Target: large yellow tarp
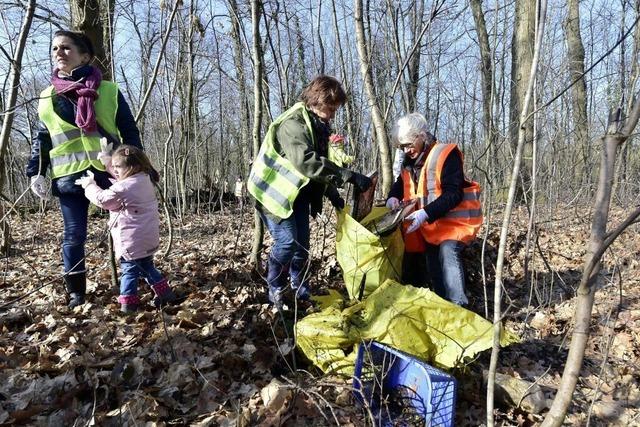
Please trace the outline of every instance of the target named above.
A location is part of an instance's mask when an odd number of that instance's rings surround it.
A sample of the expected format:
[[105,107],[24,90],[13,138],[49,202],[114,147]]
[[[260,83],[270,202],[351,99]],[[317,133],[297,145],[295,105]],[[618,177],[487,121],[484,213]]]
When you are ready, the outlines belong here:
[[[392,280],[387,280],[365,299],[345,308],[340,307],[349,303],[332,298],[329,306],[302,319],[296,326],[297,345],[312,362],[325,372],[352,374],[355,354],[353,350],[361,341],[376,340],[413,355],[441,368],[452,368],[478,353],[492,346],[493,327],[491,323],[475,313],[444,300],[428,289],[399,284]],[[504,346],[517,341],[517,337],[502,331],[500,344]]]
[[363,297],[366,297],[387,279],[400,280],[404,248],[404,244],[400,230],[396,230],[388,236],[380,237],[371,232],[361,224],[367,223],[387,212],[388,208],[373,208],[372,212],[359,223],[350,216],[345,209],[338,211],[336,242],[336,257],[342,269],[344,281],[350,299],[357,299],[362,278],[366,274]]

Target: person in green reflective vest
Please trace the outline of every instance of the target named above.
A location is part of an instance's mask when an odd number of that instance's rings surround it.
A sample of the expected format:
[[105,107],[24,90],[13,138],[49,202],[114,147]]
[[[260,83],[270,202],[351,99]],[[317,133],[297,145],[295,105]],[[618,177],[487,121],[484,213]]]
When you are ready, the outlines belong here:
[[55,65],[51,80],[52,84],[41,93],[38,108],[40,123],[32,142],[30,158],[26,170],[33,192],[42,199],[49,198],[45,177],[49,169],[52,194],[59,198],[64,224],[62,251],[66,288],[69,294],[69,308],[85,303],[86,282],[85,251],[89,200],[85,196],[82,188],[74,183],[85,171],[90,170],[94,173],[97,184],[104,189],[110,187],[109,175],[97,156],[101,152],[100,137],[106,137],[114,146],[122,142],[142,149],[139,132],[130,109],[116,83],[104,81],[98,68],[89,65],[95,55],[91,40],[83,33],[62,30],[55,32],[52,44],[52,58]]
[[298,299],[306,300],[310,297],[308,256],[310,235],[309,216],[315,216],[321,211],[323,196],[327,197],[336,209],[343,209],[344,201],[336,190],[348,181],[363,191],[369,188],[371,181],[367,176],[341,167],[330,161],[328,155],[331,127],[330,122],[334,118],[336,110],[346,102],[346,95],[340,82],[332,76],[318,75],[306,86],[300,97],[300,101],[283,113],[270,125],[260,150],[253,163],[246,189],[256,201],[256,208],[274,240],[269,256],[267,279],[269,290],[269,301],[279,309],[283,307],[283,294],[289,281]]

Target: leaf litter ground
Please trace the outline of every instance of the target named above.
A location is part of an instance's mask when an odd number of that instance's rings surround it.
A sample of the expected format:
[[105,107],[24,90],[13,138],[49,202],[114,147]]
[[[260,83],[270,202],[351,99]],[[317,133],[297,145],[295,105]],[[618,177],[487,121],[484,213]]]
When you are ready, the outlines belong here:
[[[103,216],[91,217],[87,246],[88,305],[67,310],[60,261],[61,217],[55,208],[42,213],[12,218],[13,251],[4,261],[1,305],[27,294],[25,298],[0,310],[0,423],[30,425],[218,425],[223,426],[270,425],[370,425],[366,412],[353,403],[349,379],[322,376],[295,351],[292,327],[311,308],[291,306],[282,316],[267,305],[264,280],[248,266],[252,238],[250,213],[229,212],[190,216],[174,222],[174,239],[168,256],[156,255],[157,266],[168,276],[174,289],[186,298],[181,304],[156,311],[151,307],[148,287],[139,285],[145,308],[133,316],[120,315],[116,289],[111,284]],[[521,212],[514,217],[505,270],[506,326],[520,335],[522,342],[501,351],[499,372],[539,384],[551,400],[561,375],[569,341],[577,287],[589,229],[588,217],[576,215],[566,220],[566,209],[559,209],[538,225],[537,238],[529,244],[530,260],[526,263],[526,219]],[[592,320],[592,335],[567,425],[640,425],[640,296],[640,234],[636,224],[607,252]],[[492,311],[493,275],[499,237],[498,219],[490,225],[483,251],[482,238],[465,251],[467,283],[473,310],[480,314]],[[313,223],[311,280],[316,294],[343,287],[334,253],[335,226],[333,218],[321,217]],[[482,371],[487,369],[489,357],[487,352],[455,374],[459,381],[457,425],[482,425],[485,418]],[[542,416],[498,403],[498,425],[538,425]],[[261,394],[276,377],[283,398],[265,405]],[[614,223],[623,218],[623,211],[613,211]],[[162,232],[165,248],[168,233],[164,224]]]

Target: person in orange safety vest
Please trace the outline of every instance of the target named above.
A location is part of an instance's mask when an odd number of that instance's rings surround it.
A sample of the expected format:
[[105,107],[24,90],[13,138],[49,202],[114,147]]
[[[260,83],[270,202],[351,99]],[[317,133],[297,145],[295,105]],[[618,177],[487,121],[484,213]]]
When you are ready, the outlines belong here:
[[482,223],[479,184],[465,178],[463,170],[463,156],[456,144],[439,143],[428,129],[426,120],[421,113],[411,113],[399,119],[393,129],[393,138],[396,145],[404,151],[405,156],[400,174],[392,187],[387,199],[387,208],[394,209],[404,202],[417,199],[416,211],[407,216],[403,225],[403,233],[405,244],[405,254],[403,264],[403,281],[417,286],[425,286],[428,280],[437,294],[461,306],[466,306],[468,302],[464,287],[464,274],[461,253],[464,247],[474,239]]

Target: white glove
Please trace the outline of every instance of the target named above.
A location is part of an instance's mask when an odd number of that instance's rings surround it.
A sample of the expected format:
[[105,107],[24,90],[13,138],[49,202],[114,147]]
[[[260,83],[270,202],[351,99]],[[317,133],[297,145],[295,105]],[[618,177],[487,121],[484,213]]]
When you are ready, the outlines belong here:
[[33,192],[40,198],[47,201],[49,197],[47,193],[48,193],[45,177],[41,175],[35,175],[30,178],[30,187]]
[[400,202],[398,198],[394,197],[390,197],[387,201],[386,203],[386,207],[392,210],[395,209],[400,206]]
[[74,182],[76,185],[80,185],[83,189],[86,189],[89,185],[94,184],[96,184],[94,177],[94,174],[89,169],[86,174]]
[[406,231],[407,234],[411,233],[418,229],[428,218],[428,215],[424,209],[419,209],[411,214],[405,218],[405,221],[412,221]]
[[108,166],[111,162],[111,156],[113,145],[112,143],[108,143],[107,139],[103,136],[100,140],[101,151],[98,153],[97,158],[104,166]]

